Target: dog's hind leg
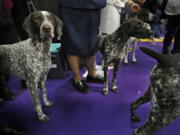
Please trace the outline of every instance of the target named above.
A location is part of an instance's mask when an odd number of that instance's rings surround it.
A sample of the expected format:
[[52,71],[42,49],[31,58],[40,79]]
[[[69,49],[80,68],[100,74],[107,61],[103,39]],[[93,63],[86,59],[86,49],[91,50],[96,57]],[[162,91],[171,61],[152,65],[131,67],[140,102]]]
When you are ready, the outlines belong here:
[[135,38],[132,43],[132,61],[133,63],[137,63],[136,54],[136,49],[137,43],[137,39]]
[[38,119],[41,121],[48,121],[49,120],[48,116],[47,116],[43,113],[42,109],[38,95],[38,90],[37,85],[38,83],[34,81],[31,81],[27,80],[27,82],[26,80],[27,86],[29,90],[34,104],[35,110],[38,116]]
[[134,122],[139,122],[140,120],[140,119],[136,114],[135,112],[137,108],[141,105],[146,103],[150,101],[151,95],[150,91],[151,92],[150,90],[151,88],[150,84],[148,89],[143,96],[142,96],[135,101],[131,103],[130,107],[131,115],[131,120]]
[[102,91],[103,94],[106,95],[109,93],[108,80],[108,65],[107,61],[104,60],[104,64],[103,68],[104,72],[104,87]]
[[117,92],[118,91],[117,82],[117,75],[120,63],[120,60],[116,60],[114,63],[113,75],[112,86],[112,90],[113,92]]
[[[160,105],[163,103],[155,104],[153,102],[152,107],[152,109],[149,115],[149,117],[144,124],[140,127],[134,130],[134,135],[150,135],[157,131],[166,126],[176,119],[179,116],[180,112],[179,105],[177,104],[174,105],[174,102],[169,103],[168,101],[164,103],[162,104],[164,105]],[[174,106],[177,105],[179,106]],[[171,100],[170,98],[169,100]],[[159,102],[158,100],[157,102]]]
[[53,105],[54,104],[50,101],[48,101],[47,96],[47,90],[45,86],[46,86],[46,79],[47,81],[46,77],[47,78],[45,75],[44,77],[41,81],[40,79],[40,86],[41,94],[43,101],[46,107],[47,105],[48,107]]

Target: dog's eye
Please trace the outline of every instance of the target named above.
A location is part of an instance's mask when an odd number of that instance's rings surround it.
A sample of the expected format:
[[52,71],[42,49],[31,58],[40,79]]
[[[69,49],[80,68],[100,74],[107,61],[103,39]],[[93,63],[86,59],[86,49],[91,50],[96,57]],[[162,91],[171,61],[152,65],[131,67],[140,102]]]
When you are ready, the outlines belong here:
[[51,21],[54,22],[54,18],[55,17],[51,16],[46,17],[49,18],[47,19]]
[[41,15],[37,14],[37,15],[32,16],[32,20],[35,22],[40,22],[42,18]]

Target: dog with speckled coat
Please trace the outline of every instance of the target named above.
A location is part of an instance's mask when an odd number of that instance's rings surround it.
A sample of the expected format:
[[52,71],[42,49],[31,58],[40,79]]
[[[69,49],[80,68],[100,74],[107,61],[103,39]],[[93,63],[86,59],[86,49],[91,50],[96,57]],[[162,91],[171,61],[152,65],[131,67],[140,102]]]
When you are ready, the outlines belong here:
[[151,102],[151,109],[149,115],[149,116],[143,125],[138,128],[134,130],[134,135],[150,135],[171,123],[173,121],[180,115],[180,54],[168,55],[164,55],[157,53],[154,51],[144,47],[141,47],[141,50],[158,61],[158,63],[152,70],[150,76],[150,83],[148,89],[143,96],[140,97],[135,101],[131,103],[131,120],[135,122],[141,121],[140,120],[140,119],[135,113],[136,110],[139,106],[148,102]]
[[109,92],[108,79],[108,66],[112,63],[114,63],[114,67],[112,85],[112,90],[113,92],[117,92],[118,90],[117,83],[116,85],[117,79],[117,71],[118,73],[120,63],[124,58],[127,46],[127,42],[130,37],[143,38],[149,38],[152,34],[152,32],[150,28],[150,25],[139,20],[135,19],[131,19],[122,23],[122,25],[113,33],[109,35],[100,35],[98,38],[97,44],[98,48],[102,54],[103,55],[103,59],[104,81],[104,87],[102,91],[106,96]]
[[61,20],[53,14],[49,12],[45,11],[37,11],[35,12],[30,14],[25,20],[23,25],[25,30],[29,35],[30,38],[24,41],[16,43],[12,45],[1,45],[0,48],[0,70],[14,75],[26,81],[27,86],[29,90],[34,104],[35,110],[37,112],[38,118],[41,121],[45,121],[49,120],[48,116],[47,115],[43,113],[42,109],[38,95],[38,84],[40,84],[41,95],[45,106],[50,106],[53,104],[47,98],[47,94],[45,86],[47,75],[50,69],[51,63],[50,45],[54,36],[57,35],[58,38],[60,38],[62,30],[62,26],[63,24]]

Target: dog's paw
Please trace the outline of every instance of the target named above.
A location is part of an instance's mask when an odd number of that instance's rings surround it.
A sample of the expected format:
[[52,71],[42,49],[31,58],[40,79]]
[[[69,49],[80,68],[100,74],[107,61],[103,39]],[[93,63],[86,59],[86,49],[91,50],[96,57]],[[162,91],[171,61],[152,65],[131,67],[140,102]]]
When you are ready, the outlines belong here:
[[137,64],[139,62],[135,61],[132,61],[133,64]]
[[131,115],[131,121],[134,122],[139,122],[140,120],[140,118],[139,117],[135,115]]
[[107,95],[109,92],[108,88],[103,88],[102,93],[105,95]]
[[124,64],[127,65],[129,65],[129,62],[125,62],[124,60]]
[[117,93],[118,91],[118,87],[115,85],[113,85],[112,88],[112,92]]
[[46,107],[50,107],[54,105],[53,102],[49,101],[46,103],[45,104]]
[[139,128],[136,128],[135,130],[134,128],[133,135],[146,135],[140,132],[138,131],[140,131]]
[[47,115],[43,114],[43,115],[39,117],[39,121],[44,122],[46,122],[50,120],[50,119]]

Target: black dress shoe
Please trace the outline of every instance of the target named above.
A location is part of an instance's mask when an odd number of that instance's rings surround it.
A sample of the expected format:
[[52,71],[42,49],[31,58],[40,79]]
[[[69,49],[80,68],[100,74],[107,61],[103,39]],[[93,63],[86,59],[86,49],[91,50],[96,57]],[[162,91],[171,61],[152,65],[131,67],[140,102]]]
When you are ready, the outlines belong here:
[[86,78],[86,82],[91,83],[104,83],[104,78],[102,76],[98,75],[95,76],[97,77],[91,77],[89,74]]
[[72,83],[75,89],[76,88],[79,92],[84,93],[88,93],[89,92],[88,88],[89,88],[87,84],[82,80],[78,82],[75,82],[74,79]]

